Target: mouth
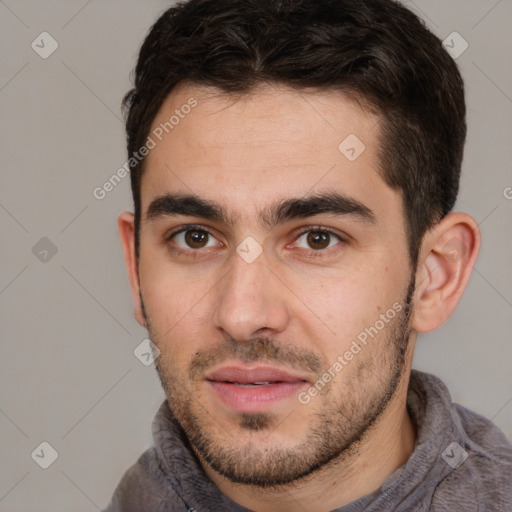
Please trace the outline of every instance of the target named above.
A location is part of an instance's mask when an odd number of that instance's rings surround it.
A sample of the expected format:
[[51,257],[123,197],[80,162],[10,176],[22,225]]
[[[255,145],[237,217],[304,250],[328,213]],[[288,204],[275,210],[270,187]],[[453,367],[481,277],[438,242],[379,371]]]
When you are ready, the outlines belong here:
[[220,401],[232,411],[249,413],[264,412],[270,410],[277,404],[296,395],[303,387],[309,384],[306,376],[293,374],[283,369],[272,367],[227,366],[213,371],[206,376],[205,380],[216,397]]

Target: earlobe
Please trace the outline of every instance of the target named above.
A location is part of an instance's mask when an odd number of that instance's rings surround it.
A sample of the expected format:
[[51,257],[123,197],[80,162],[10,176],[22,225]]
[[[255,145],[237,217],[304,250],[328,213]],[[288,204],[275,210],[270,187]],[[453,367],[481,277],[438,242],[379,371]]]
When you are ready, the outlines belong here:
[[134,215],[129,212],[122,212],[118,218],[118,228],[124,254],[125,263],[130,283],[134,305],[134,316],[138,323],[146,328],[146,323],[142,308],[140,290],[140,284],[138,266],[135,243],[135,230]]
[[468,215],[463,213],[451,213],[444,218],[426,234],[423,240],[416,277],[416,290],[414,300],[414,310],[412,326],[417,332],[429,332],[441,326],[451,315],[459,302],[466,287],[478,254],[480,246],[480,232],[476,221]]

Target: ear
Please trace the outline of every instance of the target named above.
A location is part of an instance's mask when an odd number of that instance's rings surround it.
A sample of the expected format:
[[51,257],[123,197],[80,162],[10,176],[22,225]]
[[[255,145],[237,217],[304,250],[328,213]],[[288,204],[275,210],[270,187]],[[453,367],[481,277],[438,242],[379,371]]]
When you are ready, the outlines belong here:
[[129,212],[122,212],[118,218],[118,227],[124,254],[125,262],[131,287],[134,304],[134,316],[138,323],[146,328],[146,323],[142,309],[140,290],[140,284],[135,243],[135,234],[134,215]]
[[420,251],[416,276],[416,288],[414,296],[414,308],[412,326],[417,332],[430,332],[441,326],[451,315],[455,309],[465,289],[478,255],[481,241],[480,231],[477,222],[470,216],[463,213],[451,213],[445,217],[428,232],[424,237]]

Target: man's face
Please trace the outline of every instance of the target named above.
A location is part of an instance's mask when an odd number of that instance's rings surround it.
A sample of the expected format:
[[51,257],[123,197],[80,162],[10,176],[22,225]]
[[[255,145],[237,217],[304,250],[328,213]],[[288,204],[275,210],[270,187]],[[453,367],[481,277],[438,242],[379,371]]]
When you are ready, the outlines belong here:
[[[266,485],[291,482],[347,452],[392,405],[400,376],[408,370],[404,355],[410,333],[406,307],[411,276],[401,199],[379,176],[377,147],[379,120],[338,93],[311,94],[281,87],[267,88],[235,100],[216,91],[186,86],[175,91],[165,102],[154,121],[152,131],[181,111],[180,119],[164,137],[148,155],[141,188],[140,289],[150,336],[161,352],[157,366],[170,406],[201,459],[234,482]],[[194,109],[182,108],[193,97],[198,102]]]

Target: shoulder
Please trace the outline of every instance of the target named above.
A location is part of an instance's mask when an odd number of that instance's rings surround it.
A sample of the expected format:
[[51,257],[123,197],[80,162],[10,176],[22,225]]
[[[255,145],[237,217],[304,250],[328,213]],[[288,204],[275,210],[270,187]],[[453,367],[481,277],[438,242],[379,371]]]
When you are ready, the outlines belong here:
[[105,512],[150,512],[187,511],[186,507],[166,480],[158,462],[154,446],[142,454],[135,464],[126,470],[114,493],[110,503]]
[[512,443],[492,421],[458,404],[451,404],[451,413],[454,420],[458,425],[460,437],[457,443],[447,453],[443,452],[447,463],[450,456],[459,458],[454,464],[455,466],[438,485],[434,493],[431,510],[440,511],[464,510],[466,512],[480,511],[483,505],[485,512],[501,512],[507,510],[512,510]]

